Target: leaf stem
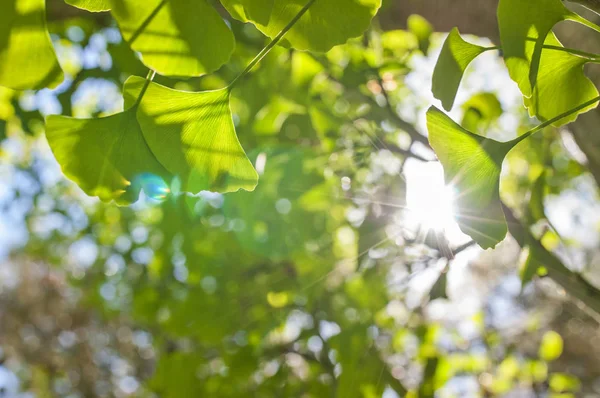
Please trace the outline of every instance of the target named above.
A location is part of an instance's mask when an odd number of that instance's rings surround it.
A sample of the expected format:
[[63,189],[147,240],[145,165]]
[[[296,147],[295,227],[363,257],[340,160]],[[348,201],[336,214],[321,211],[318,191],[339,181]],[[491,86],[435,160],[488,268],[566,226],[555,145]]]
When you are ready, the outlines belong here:
[[154,70],[150,69],[148,73],[142,89],[133,107],[138,107],[149,85],[154,78],[156,73]]
[[[600,54],[592,53],[570,48],[551,45],[543,45],[542,48],[546,49],[566,52],[571,54],[580,56],[587,59],[592,62],[600,62]],[[485,47],[483,51],[498,50],[502,50],[502,46],[494,46],[490,47]],[[537,41],[537,39],[528,37],[526,40],[529,41]]]
[[239,80],[246,76],[280,41],[285,35],[298,21],[309,9],[313,4],[317,0],[309,0],[308,2],[296,15],[280,32],[272,41],[257,54],[243,71],[237,76],[233,79],[227,87],[228,90],[230,90],[237,84]]
[[[593,60],[600,60],[600,54],[591,53],[571,48],[544,44],[542,47],[545,49],[549,49],[554,50],[561,51],[569,53]],[[526,40],[529,41],[537,41],[537,39],[528,37]]]
[[554,123],[577,112],[590,106],[594,104],[600,100],[600,96],[598,96],[593,99],[579,105],[561,114],[542,123],[523,134],[516,138],[508,142],[514,146],[520,142],[527,138],[533,134]]

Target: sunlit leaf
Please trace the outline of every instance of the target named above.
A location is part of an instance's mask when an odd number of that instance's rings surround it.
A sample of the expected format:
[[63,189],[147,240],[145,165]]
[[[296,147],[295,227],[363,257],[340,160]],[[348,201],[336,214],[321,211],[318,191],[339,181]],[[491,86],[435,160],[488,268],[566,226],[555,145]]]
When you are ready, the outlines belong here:
[[33,89],[40,89],[46,87],[56,87],[63,79],[63,74],[55,54],[46,25],[45,0],[3,0],[0,4],[0,85],[18,90]]
[[[181,180],[183,190],[194,193],[204,190],[223,192],[232,192],[241,189],[252,191],[257,184],[258,176],[240,144],[235,131],[229,106],[229,91],[225,89],[205,92],[187,92],[175,90],[151,82],[141,101],[137,115],[145,139],[149,147],[158,160],[168,171]],[[132,77],[125,84],[126,97],[135,97],[144,84],[144,78]]]
[[189,0],[150,0],[142,2],[131,0],[112,1],[112,13],[117,21],[125,39],[134,50],[141,53],[144,64],[160,74],[170,76],[200,76],[214,71],[228,61],[234,49],[234,36],[221,17],[208,0],[193,1]]
[[[511,78],[517,82],[523,95],[528,97],[532,95],[533,89],[536,83],[538,72],[544,69],[539,65],[545,39],[553,27],[557,23],[568,19],[573,20],[597,29],[594,25],[567,9],[561,0],[500,0],[498,8],[498,19],[503,55]],[[533,49],[528,53],[529,43],[533,43]]]
[[109,11],[111,8],[111,0],[65,0],[65,2],[73,6],[93,12],[98,12]]
[[544,360],[549,362],[559,358],[562,353],[563,349],[563,340],[561,336],[556,332],[552,331],[547,331],[543,336],[539,349],[539,357]]
[[[360,36],[368,27],[371,20],[381,5],[381,0],[330,0],[326,1],[316,0],[305,14],[285,36],[285,40],[290,43],[292,47],[302,50],[320,51],[324,52],[339,44],[345,43],[348,39]],[[300,11],[307,4],[308,0],[220,0],[233,17],[244,22],[251,22],[262,32],[271,38],[277,36],[280,32]]]
[[480,46],[469,43],[463,40],[459,33],[457,28],[453,28],[445,41],[435,67],[432,79],[432,91],[435,97],[441,101],[444,109],[450,110],[453,106],[457,91],[467,66],[479,55],[486,50]]
[[447,184],[451,184],[457,190],[455,202],[458,223],[462,231],[473,238],[481,247],[486,248],[494,247],[498,243],[503,240],[507,232],[507,228],[499,197],[499,183],[502,161],[513,145],[512,143],[503,143],[476,135],[464,129],[437,108],[431,107],[427,113],[427,125],[429,133],[429,141],[444,168],[445,179]]
[[[529,110],[530,115],[544,121],[560,115],[576,106],[591,100],[599,95],[597,88],[594,84],[585,74],[583,68],[588,59],[562,51],[548,48],[544,48],[541,56],[540,65],[535,87],[531,97],[524,97],[524,102]],[[575,120],[578,115],[597,107],[597,102],[579,111],[554,123],[553,126],[560,126]],[[558,47],[563,47],[554,34],[550,33],[545,40],[545,44]],[[534,46],[532,42],[528,42],[526,54],[531,55]]]
[[464,113],[461,123],[462,127],[470,131],[477,132],[485,130],[491,123],[495,121],[501,116],[503,111],[500,103],[495,94],[487,92],[483,92],[474,95],[466,102],[462,106]]
[[162,198],[169,192],[167,184],[169,180],[168,173],[160,164],[147,146],[136,118],[135,107],[105,118],[81,119],[59,116],[49,116],[47,120],[46,135],[53,153],[66,176],[79,185],[86,194],[99,197],[103,201],[115,201],[120,204],[129,204],[136,201],[142,188],[148,196]]

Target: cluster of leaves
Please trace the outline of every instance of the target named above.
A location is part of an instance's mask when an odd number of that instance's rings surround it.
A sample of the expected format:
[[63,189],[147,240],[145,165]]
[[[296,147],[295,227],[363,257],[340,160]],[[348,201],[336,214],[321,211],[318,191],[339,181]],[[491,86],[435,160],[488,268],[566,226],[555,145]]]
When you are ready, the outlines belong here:
[[[230,192],[242,189],[252,191],[257,184],[258,176],[238,140],[229,108],[229,99],[233,83],[220,90],[204,92],[184,92],[132,77],[125,85],[125,111],[104,118],[76,119],[65,117],[49,117],[46,128],[48,141],[65,174],[79,185],[87,194],[123,204],[136,202],[142,188],[150,196],[160,196],[169,192],[174,182],[178,191],[197,193],[203,190]],[[153,71],[165,76],[188,77],[201,76],[214,71],[227,62],[233,53],[235,37],[210,1],[191,2],[172,0],[150,1],[121,1],[87,0],[67,2],[95,13],[110,10],[129,46],[140,54],[142,62]],[[264,0],[248,1],[226,0],[221,3],[235,19],[253,24],[276,44],[285,34],[285,40],[290,46],[303,50],[325,51],[363,33],[381,5],[379,0],[341,2]],[[63,76],[46,29],[44,0],[15,0],[4,2],[0,10],[2,27],[0,49],[0,85],[15,89],[38,89],[44,87],[57,87]],[[271,48],[267,47],[258,60]]]
[[586,63],[598,63],[600,55],[563,47],[551,30],[558,22],[567,20],[577,22],[599,32],[600,27],[567,9],[562,0],[538,0],[532,1],[500,0],[497,13],[500,32],[501,47],[484,47],[472,44],[463,39],[456,28],[451,31],[444,44],[434,71],[432,90],[447,111],[451,109],[463,75],[468,65],[478,56],[487,51],[500,50],[511,78],[517,83],[530,116],[540,119],[543,123],[507,142],[500,142],[469,131],[468,126],[460,126],[435,107],[431,107],[427,116],[430,143],[444,167],[446,181],[457,188],[457,218],[462,231],[470,236],[483,248],[495,247],[506,235],[509,229],[522,246],[529,249],[528,258],[523,266],[523,282],[527,283],[536,272],[548,273],[572,294],[580,298],[597,312],[600,308],[594,298],[598,291],[578,276],[573,274],[529,232],[530,226],[545,218],[543,204],[546,180],[543,168],[532,189],[530,205],[524,226],[510,214],[505,214],[506,208],[500,199],[500,172],[505,158],[513,148],[536,132],[550,126],[559,127],[575,120],[579,114],[597,107],[600,100],[598,90],[582,69]]

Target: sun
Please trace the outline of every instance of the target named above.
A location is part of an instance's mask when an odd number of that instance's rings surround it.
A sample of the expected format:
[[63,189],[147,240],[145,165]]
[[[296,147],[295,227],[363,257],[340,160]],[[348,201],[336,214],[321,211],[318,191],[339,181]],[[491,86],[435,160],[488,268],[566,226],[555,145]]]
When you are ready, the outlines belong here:
[[425,162],[409,159],[405,165],[404,172],[407,187],[406,204],[406,220],[410,228],[416,231],[433,231],[444,234],[450,243],[459,244],[465,241],[466,236],[460,230],[455,219],[454,199],[456,193],[454,187],[445,184],[442,165],[438,162]]

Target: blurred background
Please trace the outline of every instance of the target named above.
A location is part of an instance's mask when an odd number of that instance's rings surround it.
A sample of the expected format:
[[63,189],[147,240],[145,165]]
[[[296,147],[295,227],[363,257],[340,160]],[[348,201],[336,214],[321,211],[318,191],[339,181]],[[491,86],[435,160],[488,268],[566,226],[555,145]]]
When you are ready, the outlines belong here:
[[[48,0],[49,29],[66,78],[57,89],[18,93],[0,87],[0,397],[507,397],[600,397],[600,318],[544,276],[524,285],[518,273],[524,256],[510,235],[496,250],[483,251],[462,234],[453,219],[452,188],[444,186],[442,169],[427,143],[424,113],[435,101],[430,91],[432,72],[445,32],[457,24],[472,42],[490,46],[497,35],[494,1],[389,0],[364,36],[320,55],[276,47],[235,90],[231,105],[239,138],[261,177],[256,191],[223,195],[206,192],[193,196],[144,197],[130,208],[91,199],[62,175],[44,136],[44,117],[53,113],[81,117],[109,115],[123,109],[122,84],[129,75],[146,76],[147,70],[123,41],[109,13],[89,14],[55,0]],[[537,224],[538,236],[573,270],[600,287],[600,205],[597,183],[600,179],[597,112],[592,112],[564,130],[547,129],[513,150],[504,165],[501,194],[518,217],[526,213],[535,180],[545,168],[548,193],[542,202],[548,219]],[[497,54],[487,52],[470,65],[451,116],[479,133],[506,141],[535,124],[526,114],[520,94]],[[229,20],[238,42],[232,61],[217,73],[185,82],[156,77],[160,84],[191,91],[221,88],[238,74],[267,41],[254,27]],[[598,43],[573,26],[559,25],[559,36],[593,52]]]

